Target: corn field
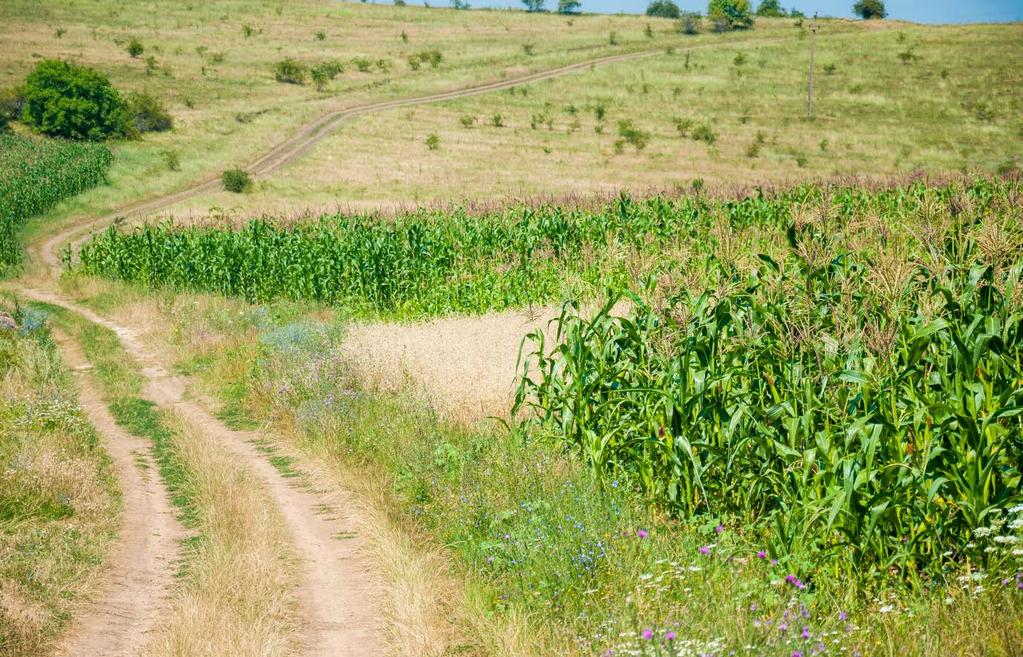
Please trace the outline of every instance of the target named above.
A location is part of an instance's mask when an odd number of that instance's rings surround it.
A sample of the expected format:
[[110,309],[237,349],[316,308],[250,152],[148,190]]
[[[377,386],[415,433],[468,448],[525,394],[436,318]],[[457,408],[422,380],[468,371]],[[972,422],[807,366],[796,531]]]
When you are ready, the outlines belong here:
[[[855,188],[827,189],[803,187],[769,197],[761,195],[723,203],[702,198],[654,198],[636,203],[624,197],[597,210],[570,209],[554,206],[518,209],[475,216],[465,212],[419,212],[390,220],[372,216],[325,216],[314,222],[290,226],[259,218],[234,231],[214,226],[146,225],[133,230],[112,227],[83,246],[80,255],[80,269],[88,273],[137,283],[240,296],[257,303],[274,299],[307,299],[347,307],[359,313],[420,317],[455,312],[483,312],[593,294],[609,287],[619,288],[635,280],[639,272],[662,271],[723,225],[740,230],[785,224],[793,204],[808,205],[827,195],[843,216],[905,212],[930,197],[956,193],[952,188],[929,190],[923,184],[904,189],[872,191]],[[999,185],[977,182],[975,195],[994,194]]]
[[643,492],[652,504],[680,518],[729,517],[762,533],[773,555],[811,554],[859,573],[947,574],[954,563],[1019,569],[1021,555],[979,539],[1006,524],[1009,508],[1023,504],[1023,255],[1020,181],[978,182],[970,186],[920,187],[860,197],[849,191],[791,204],[786,212],[723,213],[724,225],[693,241],[685,256],[628,292],[613,294],[595,315],[566,304],[559,322],[528,337],[516,410],[530,409],[533,427],[579,454],[603,482],[625,482]]
[[17,231],[24,220],[48,210],[62,200],[75,195],[104,181],[112,159],[112,153],[103,145],[28,138],[9,133],[0,135],[0,269],[16,264],[20,259],[21,252],[17,240]]

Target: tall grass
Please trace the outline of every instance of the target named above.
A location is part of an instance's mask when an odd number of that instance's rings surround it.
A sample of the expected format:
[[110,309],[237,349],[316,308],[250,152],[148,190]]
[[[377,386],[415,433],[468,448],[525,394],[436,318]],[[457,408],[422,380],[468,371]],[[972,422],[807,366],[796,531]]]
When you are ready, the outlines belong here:
[[112,161],[111,151],[103,145],[23,137],[12,133],[0,134],[0,271],[19,262],[21,253],[17,240],[17,230],[25,219],[46,211],[62,200],[103,182]]

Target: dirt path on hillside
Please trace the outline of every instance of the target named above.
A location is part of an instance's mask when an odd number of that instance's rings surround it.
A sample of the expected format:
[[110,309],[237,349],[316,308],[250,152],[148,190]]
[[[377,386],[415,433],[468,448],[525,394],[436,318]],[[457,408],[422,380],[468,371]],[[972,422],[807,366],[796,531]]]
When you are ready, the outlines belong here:
[[[171,374],[154,355],[147,350],[135,332],[112,322],[83,307],[41,290],[25,290],[29,298],[61,306],[115,332],[125,349],[140,365],[145,381],[143,396],[160,406],[173,408],[197,429],[229,449],[259,480],[286,522],[302,567],[302,577],[298,592],[303,608],[305,654],[318,657],[373,657],[383,650],[380,603],[382,596],[382,581],[359,533],[358,521],[331,498],[304,486],[301,479],[288,477],[274,467],[256,445],[263,437],[253,432],[231,430],[197,403],[186,398],[185,379]],[[106,613],[121,614],[120,608],[115,605]],[[66,654],[118,654],[85,651]]]
[[104,450],[111,456],[123,503],[119,535],[106,568],[105,587],[81,617],[76,620],[56,651],[56,655],[102,657],[130,657],[138,653],[157,624],[170,610],[169,590],[173,581],[180,540],[185,537],[185,531],[176,518],[147,441],[126,432],[117,425],[99,394],[83,372],[90,366],[76,342],[55,331],[55,338],[65,361],[78,375],[80,406],[99,435]]

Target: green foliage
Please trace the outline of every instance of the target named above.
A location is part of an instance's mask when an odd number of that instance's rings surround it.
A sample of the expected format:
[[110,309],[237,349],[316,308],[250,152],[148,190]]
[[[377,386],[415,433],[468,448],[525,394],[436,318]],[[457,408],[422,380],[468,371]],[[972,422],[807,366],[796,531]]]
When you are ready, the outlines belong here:
[[[825,571],[831,564],[859,577],[942,577],[967,566],[1011,573],[1021,565],[1007,551],[987,551],[982,533],[1005,522],[1009,508],[1023,503],[1023,278],[1021,252],[1013,246],[1022,229],[1011,207],[1020,184],[979,181],[967,189],[914,187],[871,194],[851,189],[825,195],[811,193],[788,209],[762,197],[729,204],[718,212],[689,215],[677,229],[690,236],[687,260],[661,273],[688,282],[658,296],[652,287],[627,297],[631,311],[623,318],[612,314],[621,297],[613,294],[595,316],[567,304],[553,335],[536,332],[516,405],[535,410],[537,426],[578,454],[604,482],[629,482],[657,506],[683,518],[727,515],[760,532],[775,557],[801,552]],[[772,252],[741,262],[735,233],[759,237]],[[865,244],[860,221],[868,216],[885,217],[885,234]],[[909,225],[895,226],[896,217],[911,217]],[[998,247],[987,240],[1004,230]]]
[[[681,17],[678,26],[678,31],[687,35],[694,35],[699,33],[701,25],[701,17],[698,12],[686,11],[681,13]],[[686,68],[688,68],[688,52],[687,55],[687,64]]]
[[717,134],[713,130],[708,123],[702,123],[695,127],[690,134],[691,138],[696,141],[702,141],[710,145],[714,144],[717,138]]
[[528,12],[535,12],[544,11],[545,0],[521,0],[523,4]]
[[438,149],[440,144],[440,137],[435,133],[430,133],[427,137],[425,141],[426,146],[429,150],[433,151]]
[[460,117],[460,124],[465,128],[470,128],[477,123],[477,116],[467,114]]
[[779,0],[762,0],[756,10],[756,15],[762,17],[784,17],[788,15],[782,6]]
[[277,62],[274,67],[274,77],[276,81],[284,83],[302,85],[306,83],[308,72],[307,66],[303,63],[289,58]]
[[27,124],[43,134],[71,139],[96,141],[131,134],[130,115],[122,98],[106,77],[97,71],[61,60],[44,60],[27,76],[24,88],[24,102],[22,117]]
[[136,58],[143,54],[144,50],[143,44],[136,37],[132,37],[127,45],[126,50],[132,58]]
[[650,137],[650,133],[639,128],[630,120],[620,120],[618,123],[618,135],[624,142],[633,146],[637,151],[643,149],[648,144]]
[[452,8],[458,10],[467,10],[471,8],[471,6],[468,0],[450,0]]
[[102,145],[23,137],[13,134],[0,134],[0,271],[19,262],[21,253],[17,240],[17,230],[27,218],[45,212],[62,200],[75,195],[104,181],[113,158],[109,149]]
[[714,25],[715,30],[719,32],[733,30],[748,29],[752,27],[753,21],[748,0],[710,0],[707,13]]
[[332,60],[315,65],[310,71],[311,78],[317,90],[322,91],[326,89],[328,83],[336,78],[344,69],[344,65],[336,60]]
[[504,126],[504,121],[503,117],[500,113],[496,113],[491,116],[491,125],[494,127],[499,128]]
[[248,191],[252,188],[252,180],[250,174],[245,170],[238,168],[225,170],[221,176],[222,184],[225,190],[234,193],[244,193]]
[[858,0],[853,6],[853,12],[857,15],[866,20],[873,19],[884,19],[887,15],[886,8],[883,0]]
[[680,11],[678,5],[672,0],[652,0],[649,4],[646,10],[646,16],[674,19],[680,18]]
[[407,60],[412,70],[419,70],[422,63],[428,63],[431,68],[437,68],[443,61],[443,54],[440,50],[434,49],[421,51],[408,56]]
[[580,0],[558,0],[557,11],[560,14],[567,15],[576,14],[580,11],[582,4]]
[[126,99],[127,108],[131,118],[132,126],[135,132],[139,133],[167,131],[173,129],[173,119],[159,98],[151,94],[142,92],[131,92]]

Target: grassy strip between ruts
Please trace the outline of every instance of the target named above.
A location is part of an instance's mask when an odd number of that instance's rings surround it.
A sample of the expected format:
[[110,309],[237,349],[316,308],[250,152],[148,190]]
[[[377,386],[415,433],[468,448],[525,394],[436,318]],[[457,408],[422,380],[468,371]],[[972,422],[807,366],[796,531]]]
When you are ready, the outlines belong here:
[[6,297],[0,309],[12,311],[19,324],[18,330],[0,329],[0,559],[0,654],[11,657],[34,657],[50,653],[53,641],[68,624],[74,605],[94,589],[100,569],[116,531],[119,496],[110,461],[80,407],[69,372],[61,361],[40,314],[8,303]]
[[143,653],[147,657],[167,657],[173,655],[228,654],[240,657],[282,657],[293,654],[296,643],[295,585],[297,565],[288,533],[276,509],[251,473],[223,446],[172,411],[160,409],[142,396],[143,373],[112,331],[64,308],[40,304],[60,327],[78,341],[94,369],[115,420],[128,431],[151,441],[163,481],[192,536],[187,539],[182,569],[182,587],[175,592],[173,609],[154,631]]
[[180,510],[182,523],[193,531],[198,527],[198,513],[195,503],[195,488],[188,465],[176,450],[174,444],[174,433],[170,430],[161,414],[153,403],[141,397],[142,376],[136,363],[123,349],[113,331],[97,325],[62,307],[40,303],[35,305],[49,314],[52,322],[76,338],[93,367],[111,412],[117,423],[132,434],[150,441],[160,470],[160,474],[171,495],[171,501]]

